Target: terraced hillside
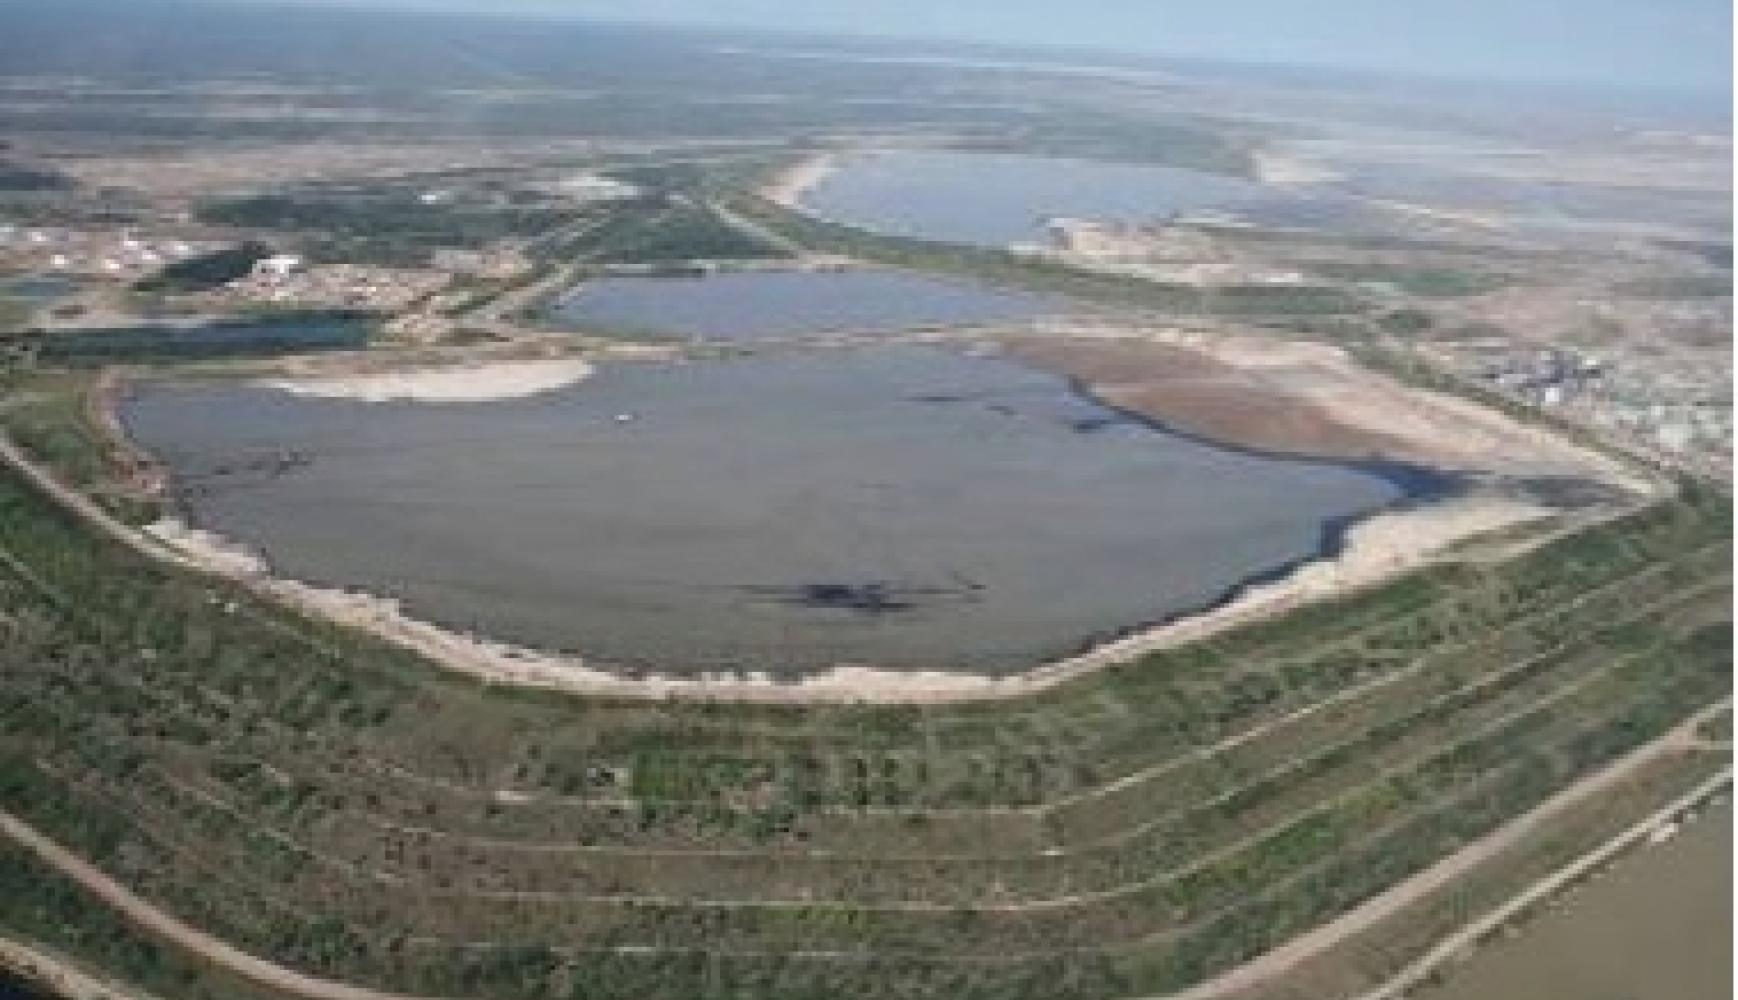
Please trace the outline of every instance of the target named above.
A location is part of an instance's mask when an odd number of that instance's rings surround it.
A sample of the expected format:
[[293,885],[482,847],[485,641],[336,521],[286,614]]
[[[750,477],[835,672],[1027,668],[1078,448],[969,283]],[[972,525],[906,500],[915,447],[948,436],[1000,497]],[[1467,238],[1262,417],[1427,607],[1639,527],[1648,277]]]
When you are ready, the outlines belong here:
[[[1504,562],[1452,564],[1193,646],[1156,654],[1019,700],[910,707],[792,706],[591,700],[479,686],[351,631],[294,617],[211,580],[162,566],[107,539],[8,472],[0,480],[0,807],[165,913],[251,954],[317,978],[415,995],[489,998],[1138,997],[1183,990],[1248,960],[1386,890],[1726,697],[1730,683],[1730,518],[1726,496],[1687,484],[1679,497]],[[324,987],[249,984],[125,921],[47,866],[15,830],[0,859],[0,929],[77,956],[171,997],[319,996]],[[1488,893],[1718,771],[1723,755],[1687,745],[1637,771],[1624,798],[1493,860],[1511,867],[1455,906],[1428,905],[1371,945],[1370,975],[1404,960]]]

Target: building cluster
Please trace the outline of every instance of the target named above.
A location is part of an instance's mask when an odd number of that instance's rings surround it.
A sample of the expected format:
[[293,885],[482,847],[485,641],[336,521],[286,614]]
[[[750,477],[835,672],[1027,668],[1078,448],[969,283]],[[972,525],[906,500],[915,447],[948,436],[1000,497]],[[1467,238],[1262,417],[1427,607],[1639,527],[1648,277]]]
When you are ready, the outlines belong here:
[[1707,471],[1730,475],[1734,428],[1730,377],[1716,385],[1709,372],[1672,372],[1637,368],[1618,371],[1594,393],[1565,405],[1570,412],[1586,422],[1619,433]]
[[1596,355],[1562,347],[1522,351],[1511,346],[1506,350],[1470,352],[1458,358],[1461,369],[1506,395],[1602,431],[1700,470],[1730,476],[1734,430],[1730,369],[1695,361],[1691,356],[1628,352],[1619,347]]
[[1532,352],[1510,353],[1484,362],[1477,371],[1481,378],[1509,394],[1541,406],[1556,406],[1583,395],[1598,384],[1606,374],[1606,362],[1598,356],[1581,354],[1576,351],[1553,347]]
[[130,281],[148,276],[169,263],[219,250],[223,243],[151,235],[130,230],[84,230],[53,226],[35,227],[0,222],[0,270],[105,277]]
[[444,289],[451,279],[447,273],[439,270],[374,267],[350,264],[309,265],[295,256],[275,256],[259,260],[251,274],[212,293],[214,299],[316,307],[394,311],[405,309]]

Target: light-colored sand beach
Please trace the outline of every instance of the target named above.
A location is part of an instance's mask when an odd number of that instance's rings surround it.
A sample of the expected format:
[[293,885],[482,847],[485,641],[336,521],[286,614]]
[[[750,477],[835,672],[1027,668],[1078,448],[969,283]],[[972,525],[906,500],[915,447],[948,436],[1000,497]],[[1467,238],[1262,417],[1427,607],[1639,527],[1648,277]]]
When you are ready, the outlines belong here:
[[589,664],[581,657],[554,654],[448,630],[413,617],[395,600],[361,592],[326,588],[275,576],[264,558],[213,533],[194,529],[175,519],[164,519],[144,529],[152,542],[165,545],[190,562],[303,612],[363,629],[463,673],[489,681],[608,696],[659,698],[675,695],[707,699],[770,702],[940,702],[1012,697],[1030,693],[1144,654],[1198,639],[1306,603],[1375,584],[1435,559],[1451,544],[1547,516],[1548,509],[1514,501],[1468,498],[1376,515],[1351,529],[1339,554],[1305,564],[1279,581],[1251,588],[1219,608],[1146,630],[1022,674],[996,677],[947,671],[892,671],[865,665],[845,665],[792,682],[758,674],[627,677]]
[[839,160],[836,154],[823,153],[805,159],[777,173],[761,190],[762,197],[787,208],[797,208],[804,194],[822,182],[839,168]]
[[572,385],[590,376],[595,370],[589,362],[572,358],[507,360],[460,366],[380,372],[263,379],[259,384],[295,395],[379,402],[398,400],[437,403],[478,402],[530,396]]

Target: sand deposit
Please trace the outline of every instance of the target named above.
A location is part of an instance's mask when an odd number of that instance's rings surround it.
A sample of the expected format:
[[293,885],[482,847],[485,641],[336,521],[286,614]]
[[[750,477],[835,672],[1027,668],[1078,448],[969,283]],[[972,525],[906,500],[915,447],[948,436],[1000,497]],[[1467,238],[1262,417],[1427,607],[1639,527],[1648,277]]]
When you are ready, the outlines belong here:
[[399,400],[440,403],[475,402],[526,397],[572,385],[590,376],[594,370],[592,364],[575,358],[499,361],[471,366],[400,371],[267,379],[259,384],[296,395],[380,402]]
[[1282,341],[1270,337],[1211,334],[1177,329],[1073,322],[1042,324],[1043,336],[1008,338],[1015,354],[1078,378],[1101,399],[1189,433],[1260,450],[1351,459],[1376,458],[1413,463],[1451,471],[1593,479],[1635,493],[1652,493],[1656,487],[1615,460],[1466,399],[1412,386],[1359,365],[1341,349],[1328,344]]
[[821,183],[839,168],[838,158],[832,154],[820,154],[805,159],[777,173],[761,191],[762,197],[786,208],[797,208],[803,195]]

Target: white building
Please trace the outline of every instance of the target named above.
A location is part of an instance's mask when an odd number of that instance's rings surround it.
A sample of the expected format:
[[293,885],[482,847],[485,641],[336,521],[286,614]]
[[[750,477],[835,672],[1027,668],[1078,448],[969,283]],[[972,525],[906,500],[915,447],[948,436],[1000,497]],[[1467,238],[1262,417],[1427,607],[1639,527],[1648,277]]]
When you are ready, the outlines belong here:
[[255,274],[261,277],[275,279],[282,279],[301,269],[303,262],[301,257],[294,255],[275,255],[259,260],[255,265],[254,270]]

